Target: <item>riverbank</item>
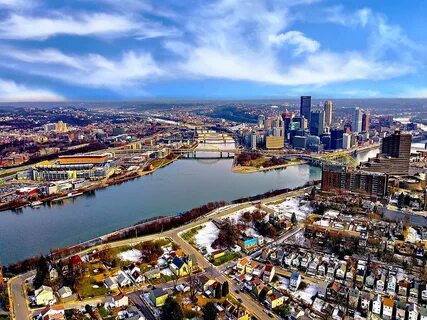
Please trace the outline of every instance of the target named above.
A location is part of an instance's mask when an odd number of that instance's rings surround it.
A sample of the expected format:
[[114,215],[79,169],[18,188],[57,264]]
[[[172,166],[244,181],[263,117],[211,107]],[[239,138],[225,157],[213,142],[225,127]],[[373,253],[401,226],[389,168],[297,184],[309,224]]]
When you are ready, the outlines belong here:
[[261,172],[280,169],[284,169],[288,167],[304,164],[307,164],[308,162],[304,160],[292,160],[287,163],[284,164],[267,167],[241,166],[237,166],[233,164],[232,171],[236,173],[245,174],[247,174]]

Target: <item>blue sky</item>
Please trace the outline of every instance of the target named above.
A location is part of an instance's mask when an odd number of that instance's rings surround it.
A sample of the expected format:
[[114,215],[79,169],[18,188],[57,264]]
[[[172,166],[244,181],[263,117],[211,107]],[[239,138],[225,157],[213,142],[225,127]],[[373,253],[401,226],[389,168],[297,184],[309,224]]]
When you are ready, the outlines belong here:
[[68,1],[0,0],[0,101],[107,100],[157,98],[280,98],[310,95],[320,98],[393,97],[427,97],[427,5],[424,0],[399,1],[381,0],[337,1],[317,0],[220,0],[216,1],[188,0],[184,1],[168,0],[72,0]]

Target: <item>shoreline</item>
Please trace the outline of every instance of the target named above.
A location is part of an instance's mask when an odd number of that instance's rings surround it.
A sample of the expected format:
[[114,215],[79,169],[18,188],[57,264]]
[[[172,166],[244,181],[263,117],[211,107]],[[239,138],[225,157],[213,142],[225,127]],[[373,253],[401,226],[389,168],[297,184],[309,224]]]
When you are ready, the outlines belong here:
[[248,174],[261,172],[273,170],[284,169],[288,167],[305,164],[309,163],[308,162],[304,160],[301,160],[297,161],[292,161],[288,163],[285,164],[268,167],[259,167],[259,168],[251,166],[236,166],[233,164],[232,168],[232,172],[242,174]]

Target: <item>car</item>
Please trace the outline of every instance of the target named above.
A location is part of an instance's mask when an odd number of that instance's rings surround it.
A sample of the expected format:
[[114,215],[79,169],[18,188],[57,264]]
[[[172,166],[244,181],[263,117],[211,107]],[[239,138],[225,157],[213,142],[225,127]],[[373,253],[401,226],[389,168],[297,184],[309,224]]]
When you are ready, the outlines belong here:
[[237,302],[243,303],[243,300],[240,298],[236,299],[239,301]]
[[239,294],[239,290],[237,288],[235,291],[236,294]]
[[268,315],[271,319],[272,318],[274,317],[272,313],[269,312]]

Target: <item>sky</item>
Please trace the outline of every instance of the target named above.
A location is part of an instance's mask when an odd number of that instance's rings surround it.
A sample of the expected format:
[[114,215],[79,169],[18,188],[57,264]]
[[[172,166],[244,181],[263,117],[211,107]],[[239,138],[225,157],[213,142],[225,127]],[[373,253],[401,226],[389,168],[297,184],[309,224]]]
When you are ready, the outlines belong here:
[[311,95],[318,98],[427,97],[427,5],[425,0],[398,1],[388,0],[331,1],[327,0],[184,0],[72,0],[66,1],[0,0],[0,101],[125,100],[161,98],[226,99],[270,98],[297,97],[301,95]]

